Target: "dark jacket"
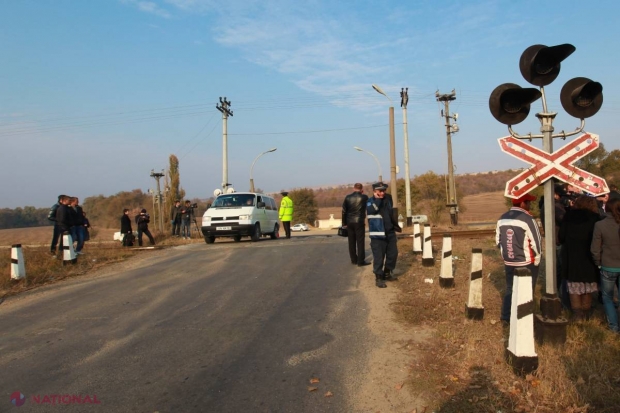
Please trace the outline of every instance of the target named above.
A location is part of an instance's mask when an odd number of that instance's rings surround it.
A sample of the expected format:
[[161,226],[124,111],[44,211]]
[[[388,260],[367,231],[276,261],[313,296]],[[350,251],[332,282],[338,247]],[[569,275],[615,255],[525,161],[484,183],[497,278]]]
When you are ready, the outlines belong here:
[[592,243],[590,249],[594,263],[603,267],[612,268],[620,268],[620,225],[614,219],[611,213],[608,212],[605,219],[597,222],[594,227]]
[[191,206],[184,206],[181,208],[181,212],[182,220],[186,222],[190,222],[193,221],[194,215],[193,207],[192,209]]
[[77,205],[78,206],[70,208],[74,211],[73,218],[73,225],[76,226],[83,226],[84,224],[84,217],[83,210],[81,206]]
[[595,223],[599,221],[599,215],[591,211],[583,209],[571,209],[565,214],[564,219],[558,233],[558,242],[562,245],[561,254],[561,261],[560,276],[565,279],[571,282],[596,282],[598,278],[598,270],[592,258],[590,251]]
[[181,222],[181,219],[182,215],[181,211],[183,208],[182,204],[178,206],[173,206],[171,212],[171,220],[177,222]]
[[124,213],[120,220],[121,222],[121,233],[127,233],[132,232],[132,228],[131,221],[128,215]]
[[72,213],[72,208],[64,204],[60,204],[56,212],[56,224],[60,228],[61,232],[69,231],[73,223],[72,217],[73,211]]
[[518,207],[513,207],[502,215],[498,221],[496,228],[496,245],[500,247],[502,255],[505,265],[512,266],[540,265],[542,250],[542,242],[538,226],[528,211]]
[[145,213],[141,213],[135,217],[135,219],[138,229],[139,229],[143,230],[148,229],[148,224],[150,221],[150,216]]
[[391,197],[386,197],[382,199],[373,197],[369,198],[366,204],[369,227],[369,235],[371,239],[386,239],[386,234],[395,232],[397,226],[393,221],[393,210]]
[[347,225],[353,223],[360,223],[364,224],[366,216],[366,204],[368,200],[368,196],[356,191],[345,197],[342,208],[342,225]]

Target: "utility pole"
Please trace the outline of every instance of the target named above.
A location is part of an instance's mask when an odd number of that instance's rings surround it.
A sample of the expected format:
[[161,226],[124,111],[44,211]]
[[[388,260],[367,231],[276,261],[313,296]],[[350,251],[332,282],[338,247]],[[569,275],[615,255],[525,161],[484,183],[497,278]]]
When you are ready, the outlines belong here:
[[450,94],[441,94],[436,90],[436,100],[444,103],[445,108],[442,112],[442,115],[445,119],[445,123],[447,138],[448,164],[448,182],[446,206],[450,208],[451,223],[455,226],[458,222],[458,209],[454,176],[454,169],[452,155],[451,134],[459,131],[457,123],[451,124],[451,120],[457,121],[458,116],[455,112],[454,116],[450,116],[449,109],[449,103],[456,99],[456,94],[454,88]]
[[162,203],[162,199],[160,187],[160,179],[165,175],[163,169],[161,173],[155,173],[153,169],[151,172],[150,176],[156,179],[157,183],[157,195],[158,203],[159,225],[159,229],[162,234],[163,232],[163,222]]
[[231,102],[226,100],[226,96],[225,98],[220,97],[219,99],[220,105],[216,104],[216,108],[222,113],[223,129],[223,172],[222,189],[225,193],[227,188],[230,184],[228,182],[228,162],[227,139],[227,122],[228,116],[233,116],[233,113],[230,109]]
[[404,144],[404,153],[405,175],[406,204],[406,225],[411,227],[412,223],[411,196],[411,187],[410,176],[409,161],[408,138],[407,108],[408,98],[408,88],[401,88],[401,106],[403,110],[403,122]]

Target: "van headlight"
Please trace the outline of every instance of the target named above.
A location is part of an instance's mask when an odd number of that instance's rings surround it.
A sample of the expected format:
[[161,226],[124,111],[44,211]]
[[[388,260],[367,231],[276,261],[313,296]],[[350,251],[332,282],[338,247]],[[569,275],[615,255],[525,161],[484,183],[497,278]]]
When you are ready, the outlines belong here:
[[239,220],[248,220],[250,219],[250,215],[239,215]]
[[203,218],[203,222],[206,224],[210,224],[211,220],[211,217],[210,216],[206,216]]

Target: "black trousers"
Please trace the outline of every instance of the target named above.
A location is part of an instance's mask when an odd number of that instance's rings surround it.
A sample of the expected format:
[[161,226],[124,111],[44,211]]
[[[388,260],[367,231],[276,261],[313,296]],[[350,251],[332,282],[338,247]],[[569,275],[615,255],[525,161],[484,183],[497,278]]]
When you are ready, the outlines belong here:
[[352,263],[360,265],[365,262],[365,248],[364,244],[365,230],[365,222],[359,223],[351,223],[347,224],[349,253],[350,257]]
[[[59,241],[62,237],[62,231],[60,227],[55,223],[53,227],[53,234],[50,249],[52,253],[55,253]],[[62,245],[61,247],[61,253],[62,251]]]
[[385,279],[385,270],[390,271],[395,269],[398,252],[397,247],[397,238],[395,232],[390,232],[386,234],[386,239],[371,239],[370,243],[373,256],[373,272],[378,279]]
[[290,221],[282,221],[283,226],[285,231],[285,234],[286,238],[291,238],[291,231],[290,226],[291,228]]
[[175,235],[178,236],[180,235],[181,224],[181,220],[173,220],[172,223],[172,235],[175,236]]
[[149,240],[151,245],[155,245],[155,242],[153,237],[149,229],[147,228],[144,229],[138,228],[138,242],[139,246],[143,246],[143,233],[147,236]]

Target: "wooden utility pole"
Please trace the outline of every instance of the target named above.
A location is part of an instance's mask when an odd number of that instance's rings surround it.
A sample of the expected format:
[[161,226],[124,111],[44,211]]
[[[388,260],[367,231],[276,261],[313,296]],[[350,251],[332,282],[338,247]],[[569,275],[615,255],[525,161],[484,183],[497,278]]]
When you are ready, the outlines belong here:
[[445,123],[447,138],[448,166],[448,181],[446,205],[449,209],[452,224],[455,225],[458,223],[458,208],[454,176],[454,169],[452,155],[451,134],[459,131],[456,124],[451,124],[451,120],[457,121],[458,114],[450,115],[449,110],[449,103],[457,98],[454,90],[449,94],[440,94],[438,90],[435,95],[438,102],[443,102],[445,108],[442,112],[442,115],[445,119]]
[[150,176],[156,179],[157,183],[157,196],[158,204],[159,226],[159,230],[162,234],[163,232],[163,223],[162,202],[162,197],[160,187],[160,179],[165,175],[163,169],[161,173],[155,173],[153,169],[151,172]]

